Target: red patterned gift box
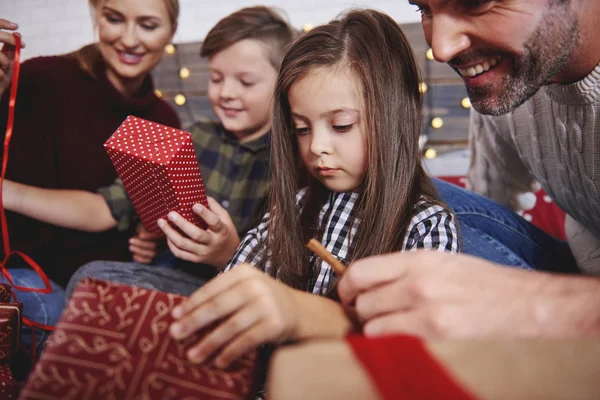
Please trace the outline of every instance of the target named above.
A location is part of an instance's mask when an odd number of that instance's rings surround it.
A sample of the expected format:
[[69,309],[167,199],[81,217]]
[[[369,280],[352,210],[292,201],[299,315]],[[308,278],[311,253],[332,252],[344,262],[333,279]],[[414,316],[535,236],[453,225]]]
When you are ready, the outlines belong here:
[[9,363],[16,353],[20,336],[22,312],[22,303],[0,303],[0,363]]
[[207,226],[191,209],[194,204],[200,203],[208,207],[204,186],[190,133],[172,128],[135,117],[129,116],[106,142],[105,147],[117,171],[144,226],[148,231],[158,234],[163,234],[155,222],[160,218],[165,218],[169,211],[176,211],[189,221],[203,228]]
[[169,312],[185,298],[173,294],[114,284],[98,280],[86,279],[77,287],[43,353],[21,394],[21,399],[44,399],[49,400],[90,399],[247,399],[253,396],[253,381],[256,363],[255,353],[236,361],[227,370],[220,370],[205,364],[199,366],[188,363],[185,358],[185,351],[199,340],[203,332],[184,342],[174,341],[167,332],[172,320]]
[[10,366],[7,364],[2,364],[0,367],[0,400],[5,400],[14,399],[15,386],[15,382],[12,374]]

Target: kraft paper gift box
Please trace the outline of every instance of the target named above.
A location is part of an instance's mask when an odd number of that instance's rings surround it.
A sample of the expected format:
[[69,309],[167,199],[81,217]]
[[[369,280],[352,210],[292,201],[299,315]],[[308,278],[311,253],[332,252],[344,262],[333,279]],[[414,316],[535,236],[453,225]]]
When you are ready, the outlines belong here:
[[132,116],[128,116],[105,144],[105,148],[114,165],[145,228],[154,234],[163,234],[156,222],[160,218],[165,218],[170,211],[176,211],[189,221],[205,229],[205,223],[192,210],[193,204],[200,203],[208,207],[204,186],[190,133]]
[[217,369],[209,364],[193,365],[186,360],[185,353],[206,332],[200,332],[185,342],[176,341],[169,336],[168,329],[172,321],[171,310],[185,299],[178,295],[111,283],[87,278],[76,288],[40,359],[29,378],[20,399],[73,400],[108,399],[188,399],[243,399],[254,398],[253,384],[256,370],[257,352],[252,353],[237,361],[224,370]]
[[18,302],[11,303],[0,303],[0,364],[10,363],[17,351],[20,336],[22,313],[22,303]]

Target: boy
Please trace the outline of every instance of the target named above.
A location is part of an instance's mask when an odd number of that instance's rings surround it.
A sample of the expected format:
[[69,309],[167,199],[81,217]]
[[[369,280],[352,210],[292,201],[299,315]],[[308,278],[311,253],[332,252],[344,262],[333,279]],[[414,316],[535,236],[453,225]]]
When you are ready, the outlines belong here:
[[[208,229],[193,237],[182,237],[177,246],[169,241],[169,246],[178,258],[174,269],[133,263],[103,262],[92,262],[79,269],[70,280],[67,289],[68,297],[81,278],[90,277],[189,295],[215,273],[231,256],[239,243],[239,237],[256,224],[262,215],[268,187],[269,134],[271,118],[270,99],[285,48],[293,38],[293,30],[277,13],[266,7],[252,7],[242,9],[224,18],[208,33],[201,50],[201,56],[208,57],[210,76],[208,92],[212,108],[219,119],[219,123],[196,123],[190,128],[205,185],[211,211],[201,207],[198,212],[208,224]],[[55,224],[82,230],[100,231],[116,226],[126,230],[136,213],[120,181],[113,185],[99,190],[98,194],[80,191],[65,193],[35,193],[41,190],[10,182],[5,186],[4,193],[6,208]],[[131,249],[137,259],[149,258],[153,253],[152,238],[142,230],[141,238],[131,238]],[[176,225],[183,222],[174,215]]]

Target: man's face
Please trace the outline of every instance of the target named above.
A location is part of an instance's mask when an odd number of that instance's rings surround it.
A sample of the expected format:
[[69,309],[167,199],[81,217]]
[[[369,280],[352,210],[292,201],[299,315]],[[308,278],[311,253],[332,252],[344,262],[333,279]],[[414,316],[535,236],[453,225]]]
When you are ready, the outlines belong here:
[[510,112],[522,104],[546,84],[552,81],[553,76],[565,68],[578,42],[579,32],[577,15],[570,8],[568,0],[408,0],[413,4],[417,5],[421,11],[423,28],[427,42],[432,48],[436,60],[448,63],[463,78],[473,107],[482,114],[500,115]]

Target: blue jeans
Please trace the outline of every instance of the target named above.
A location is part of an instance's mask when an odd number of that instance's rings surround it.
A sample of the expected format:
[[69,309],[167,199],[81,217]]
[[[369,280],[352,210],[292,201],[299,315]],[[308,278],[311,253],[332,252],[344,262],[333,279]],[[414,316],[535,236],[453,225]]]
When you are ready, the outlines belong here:
[[[24,317],[41,324],[54,326],[56,325],[65,306],[65,290],[53,282],[50,282],[53,290],[51,293],[44,294],[32,292],[20,291],[12,288],[19,302],[23,302],[23,313]],[[14,285],[32,288],[43,288],[44,284],[36,272],[30,269],[22,269],[9,269]],[[44,343],[51,332],[36,329],[35,334],[37,354],[41,353]],[[32,333],[29,327],[23,326],[21,338],[24,346],[27,351],[31,350],[32,340]]]
[[462,236],[462,252],[476,256],[504,265],[552,272],[575,273],[579,272],[574,259],[567,243],[548,234],[510,210],[489,199],[439,179],[433,179],[443,200],[455,211]]
[[79,281],[87,277],[155,290],[188,296],[205,283],[206,279],[198,277],[186,272],[171,266],[167,267],[134,263],[107,261],[95,261],[86,264],[77,270],[67,285],[66,292],[67,298],[70,298]]

